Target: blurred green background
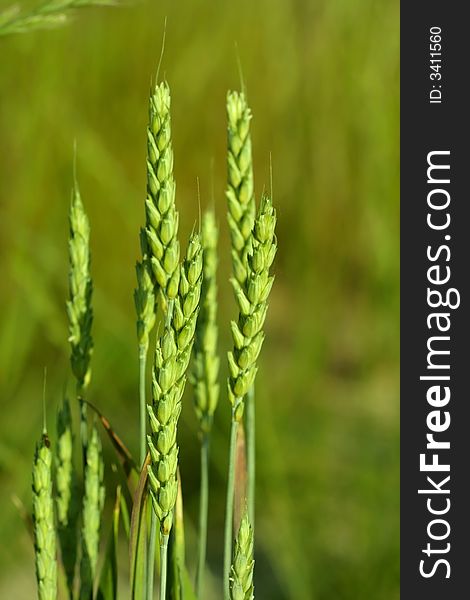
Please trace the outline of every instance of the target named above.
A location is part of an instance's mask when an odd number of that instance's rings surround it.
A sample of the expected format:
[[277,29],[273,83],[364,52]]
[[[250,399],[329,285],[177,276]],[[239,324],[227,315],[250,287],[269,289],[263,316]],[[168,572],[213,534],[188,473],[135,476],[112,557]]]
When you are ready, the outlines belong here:
[[[78,146],[77,167],[83,198],[91,219],[95,310],[93,372],[90,399],[100,407],[135,452],[138,432],[137,354],[132,293],[135,284],[134,263],[139,254],[138,231],[144,219],[146,128],[148,91],[158,63],[165,15],[169,18],[162,70],[171,87],[177,197],[182,245],[198,216],[197,181],[199,177],[202,206],[210,202],[212,186],[221,229],[220,300],[220,350],[223,355],[230,346],[228,321],[237,312],[228,281],[229,259],[225,209],[225,91],[239,87],[236,43],[253,112],[252,130],[257,194],[270,187],[269,158],[272,154],[274,199],[278,212],[279,253],[257,388],[258,507],[256,553],[256,598],[275,600],[391,600],[399,597],[399,407],[398,403],[399,231],[398,187],[399,177],[399,6],[397,0],[260,0],[256,1],[153,0],[107,9],[82,11],[66,28],[0,38],[0,597],[24,600],[34,597],[34,570],[31,543],[10,497],[15,493],[29,508],[31,458],[41,426],[43,368],[48,367],[47,394],[49,428],[53,429],[55,408],[70,377],[66,321],[68,207],[71,187],[74,139]],[[221,569],[223,513],[230,408],[222,396],[212,449],[209,560],[216,598],[220,597],[217,579]],[[195,419],[188,394],[180,430],[190,570],[194,573],[194,523],[197,515],[198,461]],[[107,460],[114,458],[106,440]]]

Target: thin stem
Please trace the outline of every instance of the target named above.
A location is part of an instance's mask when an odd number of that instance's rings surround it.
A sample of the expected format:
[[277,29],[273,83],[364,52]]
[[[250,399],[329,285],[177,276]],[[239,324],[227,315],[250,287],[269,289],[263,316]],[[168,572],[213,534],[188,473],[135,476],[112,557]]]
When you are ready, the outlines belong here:
[[235,418],[235,409],[232,409],[232,418],[230,438],[228,474],[225,522],[224,549],[224,568],[223,572],[224,600],[230,600],[230,569],[232,558],[233,519],[235,474],[236,443],[238,426],[238,422]]
[[167,564],[168,542],[169,536],[162,534],[161,538],[160,549],[160,600],[166,600],[166,594],[167,572]]
[[246,416],[247,438],[247,475],[248,473],[247,490],[248,513],[251,526],[254,531],[255,515],[255,432],[255,398],[254,387],[251,387],[247,395],[246,404]]
[[196,593],[198,598],[203,598],[203,582],[206,558],[207,536],[208,507],[209,481],[209,435],[205,432],[202,438],[200,451],[201,467],[200,495],[199,512],[199,536],[198,559],[198,565],[196,581]]
[[154,584],[155,556],[155,552],[157,532],[157,524],[158,526],[157,517],[152,505],[151,512],[151,524],[149,544],[148,552],[147,575],[147,600],[153,600]]
[[139,388],[140,410],[140,464],[142,465],[145,459],[147,450],[146,427],[146,417],[147,413],[146,404],[146,363],[148,346],[142,343],[139,347]]

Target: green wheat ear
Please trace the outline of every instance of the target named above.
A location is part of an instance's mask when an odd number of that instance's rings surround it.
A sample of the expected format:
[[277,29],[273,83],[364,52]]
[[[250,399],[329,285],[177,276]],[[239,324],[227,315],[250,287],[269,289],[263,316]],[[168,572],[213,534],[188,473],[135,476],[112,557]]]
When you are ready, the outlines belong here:
[[77,553],[77,526],[79,511],[77,478],[73,458],[73,441],[71,411],[68,399],[64,398],[63,406],[58,410],[57,423],[57,443],[55,456],[56,472],[55,477],[57,494],[56,499],[58,534],[60,543],[62,562],[64,566],[70,598],[73,594],[75,568]]
[[231,600],[253,600],[254,596],[253,575],[254,568],[253,549],[254,544],[253,531],[249,521],[247,511],[241,521],[240,527],[235,542],[234,558],[231,569],[230,586],[230,596]]
[[33,468],[33,481],[32,485],[33,503],[33,517],[35,552],[36,574],[39,600],[55,600],[57,596],[57,572],[56,539],[52,482],[52,455],[49,439],[45,431],[36,447]]
[[74,181],[69,219],[70,227],[69,250],[69,259],[70,263],[69,276],[70,299],[67,303],[67,310],[69,318],[69,339],[71,346],[71,364],[73,373],[76,378],[80,396],[89,385],[91,375],[90,362],[93,349],[93,343],[91,335],[93,316],[91,304],[92,294],[92,281],[90,273],[90,225],[81,198],[77,182]]
[[247,104],[244,93],[234,91],[227,94],[228,140],[228,185],[226,193],[228,204],[228,212],[227,216],[231,238],[231,248],[234,277],[242,286],[247,276],[246,261],[251,248],[251,236],[256,213],[254,189],[252,151],[250,131],[251,112]]
[[177,476],[178,448],[176,440],[177,425],[181,409],[181,401],[186,381],[186,375],[193,345],[202,281],[202,248],[198,234],[193,234],[190,239],[186,256],[181,267],[181,274],[178,294],[174,301],[173,315],[161,338],[157,342],[153,375],[153,404],[148,406],[151,431],[148,441],[151,458],[151,464],[148,470],[153,506],[160,521],[162,535],[168,536],[172,526],[172,515],[177,495]]
[[180,248],[177,237],[178,227],[178,216],[175,203],[175,183],[173,175],[173,152],[171,140],[171,130],[170,111],[171,99],[168,85],[163,82],[155,87],[150,97],[149,114],[149,123],[147,131],[147,188],[146,211],[146,231],[151,270],[155,283],[160,291],[159,300],[165,312],[167,308],[167,302],[173,300],[178,292],[178,284]]
[[269,196],[264,196],[254,225],[252,237],[252,247],[247,257],[247,276],[242,286],[236,278],[231,279],[239,309],[239,315],[238,322],[232,321],[231,326],[234,345],[234,350],[228,354],[229,370],[228,390],[230,400],[234,409],[235,420],[240,421],[243,415],[244,399],[254,382],[257,370],[256,364],[264,339],[263,327],[268,307],[268,297],[275,278],[269,274],[276,253],[277,245],[275,234],[276,215]]
[[201,295],[201,307],[197,322],[194,346],[194,356],[191,380],[194,387],[195,397],[195,409],[202,433],[208,433],[212,426],[213,416],[218,402],[219,392],[218,376],[220,359],[217,354],[217,345],[218,331],[216,319],[217,315],[217,290],[216,275],[218,259],[217,254],[218,229],[213,211],[205,211],[202,221],[203,277]]
[[85,479],[82,518],[82,543],[81,580],[80,599],[87,600],[91,597],[97,567],[102,510],[104,506],[105,490],[103,482],[104,472],[104,467],[101,442],[97,428],[93,425],[86,449]]

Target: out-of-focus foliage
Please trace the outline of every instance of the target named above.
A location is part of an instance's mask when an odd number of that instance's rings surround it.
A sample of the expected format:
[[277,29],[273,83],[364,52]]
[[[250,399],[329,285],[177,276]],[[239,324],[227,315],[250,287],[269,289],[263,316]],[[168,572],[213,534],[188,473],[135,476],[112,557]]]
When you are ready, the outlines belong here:
[[[0,394],[2,405],[0,435],[0,597],[30,600],[34,586],[33,546],[9,497],[14,493],[30,506],[30,464],[41,423],[43,366],[48,366],[48,420],[52,431],[54,413],[71,378],[68,356],[66,311],[68,210],[72,182],[73,142],[78,141],[77,167],[83,201],[90,217],[94,287],[94,333],[93,378],[88,397],[111,419],[114,428],[138,454],[138,376],[133,299],[135,261],[139,256],[139,228],[144,222],[147,97],[157,67],[165,15],[168,19],[165,54],[160,72],[171,84],[176,182],[182,244],[198,219],[197,176],[203,205],[211,202],[213,187],[215,209],[221,228],[219,281],[221,353],[230,347],[229,319],[237,315],[227,276],[231,266],[225,217],[226,141],[225,100],[227,89],[239,87],[237,52],[253,113],[252,132],[257,196],[270,187],[269,157],[272,153],[274,201],[278,212],[278,256],[257,386],[258,477],[255,584],[259,597],[275,600],[398,599],[399,438],[398,409],[398,253],[399,231],[398,194],[398,3],[393,0],[295,0],[224,1],[194,0],[148,0],[107,10],[84,10],[66,28],[11,36],[0,40]],[[213,579],[220,571],[229,417],[229,404],[222,394],[214,424],[208,556]],[[180,441],[189,557],[195,555],[194,532],[198,493],[197,423],[188,389],[183,411]],[[108,464],[114,457],[107,441],[103,439]]]

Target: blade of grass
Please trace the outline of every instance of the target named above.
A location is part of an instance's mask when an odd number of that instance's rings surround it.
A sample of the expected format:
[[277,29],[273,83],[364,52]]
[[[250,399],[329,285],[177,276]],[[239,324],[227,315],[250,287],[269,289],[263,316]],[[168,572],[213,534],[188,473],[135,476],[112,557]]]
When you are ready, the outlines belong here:
[[27,533],[31,540],[34,540],[34,536],[32,515],[29,513],[21,499],[15,494],[11,494],[11,500],[26,529]]
[[198,556],[198,563],[196,581],[197,596],[201,597],[206,558],[207,538],[208,510],[209,482],[209,436],[205,433],[202,438],[200,450],[201,470],[200,490],[199,513],[199,533]]
[[158,520],[157,516],[153,508],[151,511],[151,522],[150,529],[149,546],[147,558],[147,575],[146,596],[147,600],[153,600],[154,586],[155,557],[155,552],[157,540]]
[[117,596],[117,575],[118,571],[117,558],[117,550],[120,518],[122,503],[122,498],[121,487],[119,484],[116,489],[116,495],[113,513],[113,517],[110,536],[109,538],[105,562],[101,574],[99,588],[97,594],[97,600],[116,600]]
[[179,486],[177,502],[175,508],[174,524],[170,536],[169,551],[170,555],[171,567],[168,585],[168,593],[170,600],[196,600],[203,597],[195,594],[189,574],[185,564],[185,542],[184,529],[182,488]]
[[145,596],[146,584],[146,527],[147,521],[146,517],[148,497],[148,489],[147,482],[148,472],[147,468],[150,463],[150,455],[148,454],[144,462],[136,491],[135,491],[130,523],[129,546],[130,576],[131,596],[132,600],[142,600]]
[[123,523],[124,531],[129,542],[130,536],[130,519],[129,512],[126,500],[123,494],[121,494],[120,497],[121,508],[120,508],[122,523]]
[[233,522],[234,489],[235,485],[235,468],[237,432],[239,424],[236,414],[237,407],[232,408],[232,416],[230,436],[228,473],[225,520],[224,545],[224,559],[223,576],[224,596],[225,600],[230,600],[230,572],[232,556]]

